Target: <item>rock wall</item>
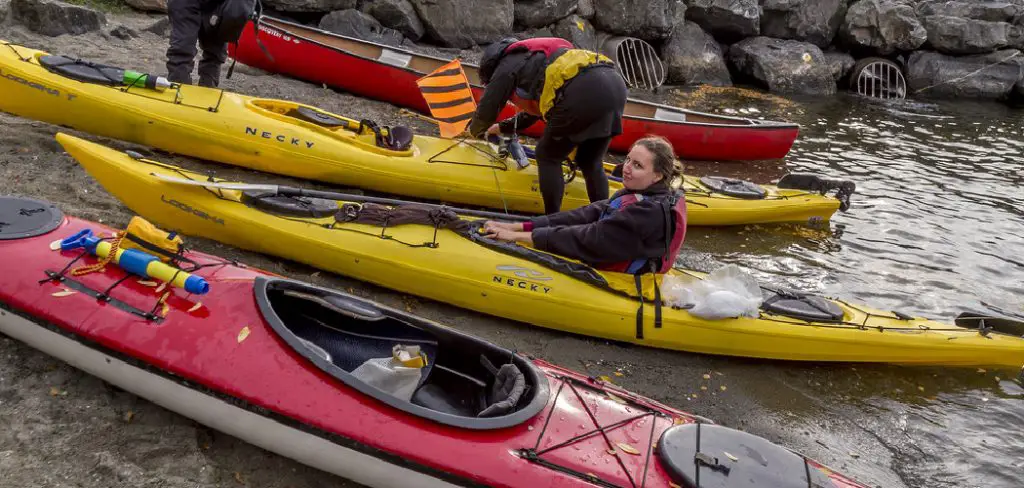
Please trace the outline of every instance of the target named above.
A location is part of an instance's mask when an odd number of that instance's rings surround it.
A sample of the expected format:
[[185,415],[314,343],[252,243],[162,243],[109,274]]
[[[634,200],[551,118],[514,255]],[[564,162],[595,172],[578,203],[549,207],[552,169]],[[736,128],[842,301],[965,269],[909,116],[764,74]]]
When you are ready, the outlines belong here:
[[[620,0],[262,0],[269,13],[318,26],[323,29],[384,44],[462,55],[473,60],[481,47],[506,37],[558,36],[567,39],[582,49],[597,50],[603,40],[614,35],[638,37],[656,46],[666,66],[669,84],[727,86],[735,83],[752,84],[777,93],[825,95],[847,87],[850,72],[860,58],[883,57],[901,64],[907,79],[910,96],[959,97],[1006,99],[1024,95],[1024,0],[635,0],[628,2]],[[0,23],[6,16],[50,36],[102,28],[103,14],[54,0],[0,0]],[[139,10],[161,11],[167,0],[124,0]]]

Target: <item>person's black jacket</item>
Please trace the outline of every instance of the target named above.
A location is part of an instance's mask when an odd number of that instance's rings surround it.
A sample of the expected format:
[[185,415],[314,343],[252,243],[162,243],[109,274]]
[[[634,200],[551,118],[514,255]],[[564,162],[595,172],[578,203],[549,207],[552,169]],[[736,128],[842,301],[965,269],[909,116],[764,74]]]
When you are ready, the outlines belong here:
[[[503,56],[496,69],[479,102],[476,113],[469,128],[470,133],[476,137],[481,137],[491,125],[495,123],[500,113],[511,99],[517,88],[525,90],[532,99],[539,99],[543,87],[547,57],[541,52],[517,52]],[[536,123],[541,118],[522,112],[516,117],[507,119],[501,123],[502,133],[511,133],[515,129],[520,131]]]
[[672,230],[665,228],[666,216],[662,200],[670,197],[670,188],[664,180],[640,192],[646,199],[620,209],[602,220],[610,202],[630,190],[620,190],[608,200],[599,201],[577,209],[531,219],[533,244],[538,249],[578,260],[591,265],[598,266],[643,258],[656,260],[666,254],[666,233]]

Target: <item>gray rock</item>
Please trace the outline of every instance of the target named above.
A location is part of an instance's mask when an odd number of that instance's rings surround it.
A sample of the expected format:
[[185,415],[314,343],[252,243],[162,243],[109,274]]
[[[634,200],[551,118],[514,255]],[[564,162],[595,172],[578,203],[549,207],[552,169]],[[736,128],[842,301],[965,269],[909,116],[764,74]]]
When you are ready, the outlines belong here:
[[262,0],[263,5],[274,10],[285,12],[329,12],[356,8],[358,0]]
[[45,35],[54,37],[66,34],[76,35],[99,30],[107,22],[104,14],[94,10],[53,0],[12,0],[10,5],[11,17],[33,31]]
[[10,0],[0,0],[0,24],[5,21],[9,11]]
[[851,48],[865,50],[884,55],[900,51],[911,51],[920,47],[927,39],[927,32],[916,16],[913,7],[905,1],[897,0],[860,0],[850,6],[840,29],[840,37]]
[[773,92],[815,95],[830,95],[836,93],[836,84],[831,67],[821,50],[813,44],[790,40],[783,40],[765,37],[754,37],[739,42],[729,47],[728,60],[734,71],[740,78],[754,81]]
[[578,0],[577,5],[577,14],[586,19],[592,19],[596,13],[594,4],[594,0]]
[[380,24],[387,28],[394,29],[413,41],[417,41],[423,37],[426,31],[413,6],[409,0],[373,0],[364,5],[363,11],[374,17]]
[[553,24],[567,17],[576,11],[579,0],[516,0],[514,4],[514,21],[516,26],[523,28],[537,28]]
[[832,72],[834,78],[837,82],[847,77],[857,62],[850,54],[843,52],[834,50],[830,50],[823,53],[828,64]]
[[404,38],[397,30],[384,27],[372,16],[354,9],[331,12],[322,18],[319,24],[319,28],[341,35],[397,47],[402,45]]
[[142,30],[145,32],[149,32],[159,36],[165,37],[169,36],[171,29],[169,18],[165,17],[150,25]]
[[140,33],[134,29],[123,25],[118,25],[109,31],[109,35],[116,38],[123,40],[129,40],[140,37]]
[[598,47],[597,40],[597,31],[590,22],[578,15],[572,15],[558,22],[554,27],[553,32],[554,36],[562,38],[571,42],[578,48],[593,51],[597,51]]
[[513,29],[514,12],[512,0],[411,0],[430,37],[435,41],[447,46],[462,48],[467,48],[477,44],[489,44],[507,36]]
[[682,0],[636,0],[632,1],[614,0],[594,0],[595,11],[594,24],[597,29],[613,34],[636,37],[648,41],[659,41],[669,38],[677,18],[677,10],[686,8]]
[[910,54],[906,75],[909,91],[918,97],[973,98],[1002,99],[1010,95],[1024,78],[1024,61],[1020,57],[1021,52],[1015,49],[1007,49],[988,54],[964,56],[952,56],[930,51],[920,51]]
[[757,0],[688,0],[686,18],[696,23],[721,42],[731,43],[747,37],[758,36],[760,32],[760,9]]
[[928,15],[921,19],[927,31],[928,43],[934,49],[940,52],[951,54],[979,54],[992,52],[998,49],[1013,45],[1020,36],[1020,28],[1005,22],[996,22],[943,15]]
[[820,0],[816,1],[796,0],[761,0],[760,32],[763,36],[798,40],[812,43],[822,48],[829,46],[832,42],[846,13],[847,0]]
[[667,68],[667,82],[671,84],[694,85],[705,84],[719,86],[732,86],[731,78],[723,56],[723,51],[717,41],[694,22],[686,21],[676,27],[672,35],[663,47],[661,57]]
[[167,0],[124,0],[129,6],[137,10],[152,12],[160,12],[167,13]]
[[1003,22],[1012,23],[1020,19],[1024,12],[1024,2],[1016,1],[962,1],[940,0],[927,0],[917,3],[916,12],[919,17],[934,15],[940,15],[993,22]]

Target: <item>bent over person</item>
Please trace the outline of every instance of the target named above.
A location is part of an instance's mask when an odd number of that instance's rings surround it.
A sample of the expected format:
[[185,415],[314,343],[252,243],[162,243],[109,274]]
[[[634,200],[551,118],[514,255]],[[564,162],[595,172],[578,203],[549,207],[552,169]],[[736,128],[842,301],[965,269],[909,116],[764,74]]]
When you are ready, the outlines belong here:
[[[479,71],[481,80],[487,86],[468,131],[476,137],[501,133],[507,134],[526,128],[542,119],[547,123],[536,149],[540,189],[547,214],[559,212],[564,194],[562,164],[573,150],[577,151],[575,160],[585,179],[590,202],[608,199],[609,188],[602,163],[612,138],[622,132],[621,120],[626,102],[627,92],[624,81],[608,58],[597,53],[573,48],[572,44],[560,38],[537,38],[521,41],[505,39],[491,45],[485,50]],[[522,111],[517,116],[496,124],[497,117],[510,100]]]

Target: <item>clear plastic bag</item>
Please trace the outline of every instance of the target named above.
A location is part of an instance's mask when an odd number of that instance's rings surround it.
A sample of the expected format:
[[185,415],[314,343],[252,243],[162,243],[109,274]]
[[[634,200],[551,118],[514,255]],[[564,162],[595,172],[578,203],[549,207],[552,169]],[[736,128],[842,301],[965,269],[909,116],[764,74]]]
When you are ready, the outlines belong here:
[[714,320],[741,317],[757,317],[763,299],[756,279],[735,265],[728,265],[715,270],[703,279],[682,275],[669,275],[665,277],[662,286],[662,293],[666,304],[674,307],[687,308],[692,315],[703,319]]
[[404,401],[410,401],[422,377],[422,369],[426,362],[427,358],[420,355],[419,346],[395,346],[393,357],[369,359],[350,373],[362,381]]

